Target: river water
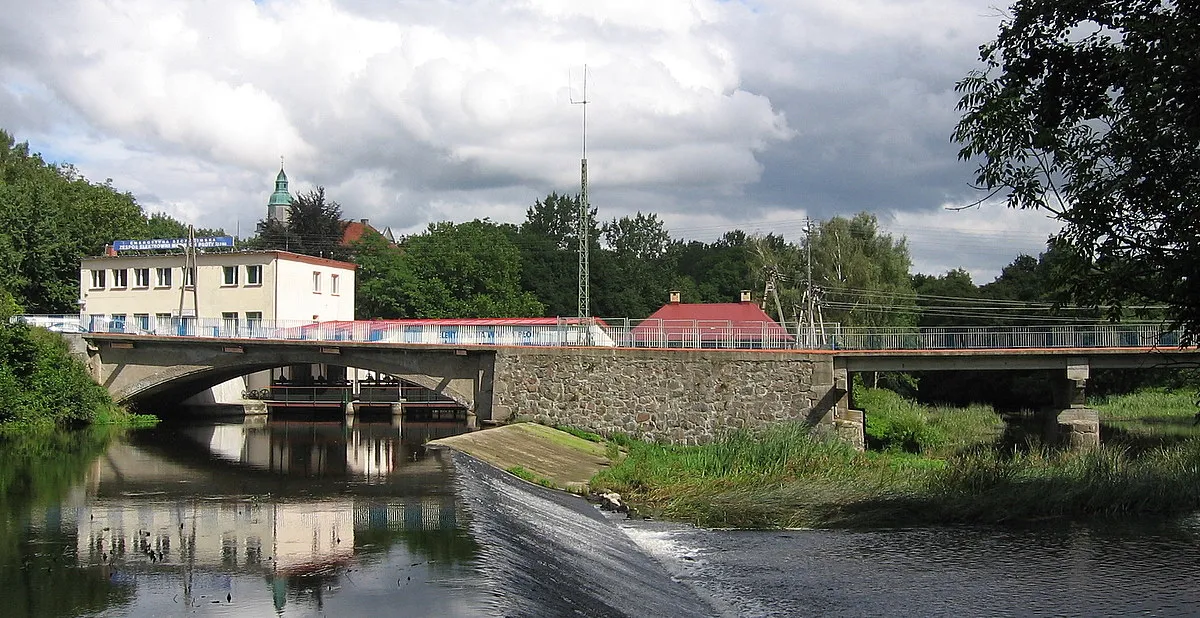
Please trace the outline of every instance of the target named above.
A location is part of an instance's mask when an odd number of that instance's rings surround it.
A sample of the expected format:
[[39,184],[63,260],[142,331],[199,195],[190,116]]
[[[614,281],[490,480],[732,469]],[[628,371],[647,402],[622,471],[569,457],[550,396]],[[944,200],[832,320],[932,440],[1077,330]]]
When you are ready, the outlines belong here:
[[350,429],[335,423],[275,422],[161,427],[110,439],[93,431],[0,443],[0,616],[166,616],[727,616],[1193,615],[1200,610],[1200,587],[1193,573],[1200,561],[1200,518],[1167,523],[1013,528],[947,527],[866,531],[715,531],[658,521],[632,521],[602,513],[583,500],[517,481],[465,456],[423,448],[425,440],[448,432],[444,428],[362,423]]

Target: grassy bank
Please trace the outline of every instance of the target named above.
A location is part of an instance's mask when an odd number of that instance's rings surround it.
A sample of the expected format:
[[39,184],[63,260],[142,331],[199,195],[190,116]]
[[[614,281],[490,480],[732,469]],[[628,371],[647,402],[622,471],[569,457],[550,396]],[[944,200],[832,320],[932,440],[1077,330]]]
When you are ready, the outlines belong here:
[[61,336],[43,329],[0,320],[0,432],[22,432],[36,429],[85,424],[144,424],[153,422],[153,417],[130,414],[113,402],[106,389],[92,381],[83,363],[71,356],[67,343]]
[[[756,436],[739,432],[716,444],[694,447],[659,445],[619,438],[629,454],[622,462],[592,479],[593,487],[616,491],[647,513],[712,527],[856,527],[951,523],[1002,523],[1129,516],[1167,516],[1200,509],[1200,439],[1174,429],[1184,421],[1192,424],[1195,415],[1188,393],[1131,396],[1097,403],[1110,434],[1101,449],[1078,453],[1064,452],[1033,444],[1011,445],[1004,440],[1002,420],[988,407],[924,409],[885,391],[867,390],[856,393],[856,402],[867,411],[869,440],[875,449],[860,454],[834,440],[813,436],[802,426],[780,426]],[[1170,432],[1159,431],[1158,415],[1172,420]]]

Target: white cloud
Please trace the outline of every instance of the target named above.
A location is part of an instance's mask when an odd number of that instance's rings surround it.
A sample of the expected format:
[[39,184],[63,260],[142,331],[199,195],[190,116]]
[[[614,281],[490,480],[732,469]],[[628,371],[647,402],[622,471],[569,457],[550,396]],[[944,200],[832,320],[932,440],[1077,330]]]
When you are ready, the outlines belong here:
[[[975,48],[995,30],[995,12],[976,0],[866,0],[850,3],[792,0],[672,0],[583,3],[566,0],[465,0],[451,3],[369,0],[208,0],[64,0],[53,12],[18,0],[0,0],[0,125],[53,156],[76,163],[84,174],[134,192],[148,210],[163,210],[201,225],[250,228],[263,214],[280,154],[297,189],[322,184],[350,217],[413,232],[436,220],[521,221],[529,204],[551,191],[574,192],[578,184],[582,110],[570,100],[582,96],[582,65],[588,64],[588,151],[593,203],[604,220],[639,210],[657,212],[682,236],[714,237],[728,228],[799,221],[806,214],[822,217],[868,210],[897,225],[951,226],[950,236],[972,232],[934,212],[966,191],[970,168],[957,162],[947,137],[954,120],[952,84],[975,63]],[[918,268],[967,265],[983,274],[1012,260],[1000,250],[985,257],[974,246],[920,245],[911,233]],[[726,227],[709,234],[697,222]]]

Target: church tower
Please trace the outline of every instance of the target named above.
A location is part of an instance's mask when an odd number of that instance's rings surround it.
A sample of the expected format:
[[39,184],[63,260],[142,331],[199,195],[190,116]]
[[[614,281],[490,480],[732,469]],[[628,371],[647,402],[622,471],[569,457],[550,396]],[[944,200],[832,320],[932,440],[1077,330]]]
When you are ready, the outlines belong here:
[[277,176],[275,183],[275,190],[270,197],[268,204],[267,220],[277,220],[286,224],[288,215],[287,212],[292,200],[288,186],[288,180],[281,164],[281,168]]

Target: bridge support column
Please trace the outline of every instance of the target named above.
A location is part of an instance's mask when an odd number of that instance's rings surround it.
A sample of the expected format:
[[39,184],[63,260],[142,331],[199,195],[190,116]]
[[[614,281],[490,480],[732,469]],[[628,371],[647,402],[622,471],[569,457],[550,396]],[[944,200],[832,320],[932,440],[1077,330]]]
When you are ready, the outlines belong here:
[[397,402],[393,402],[390,407],[391,413],[392,425],[396,427],[398,435],[402,435],[403,430],[404,412],[403,400]]
[[853,409],[850,394],[850,374],[846,368],[836,366],[832,357],[814,363],[812,381],[814,390],[824,389],[825,393],[809,413],[810,423],[832,429],[835,435],[859,451],[865,450],[865,419],[862,411]]
[[343,405],[343,409],[346,427],[350,427],[354,425],[356,413],[355,410],[355,405],[353,401],[346,401]]
[[1068,358],[1065,375],[1060,376],[1054,390],[1054,400],[1052,408],[1045,412],[1045,436],[1048,442],[1064,446],[1073,450],[1079,450],[1098,447],[1100,443],[1100,425],[1098,411],[1086,407],[1086,384],[1091,370],[1087,358]]

